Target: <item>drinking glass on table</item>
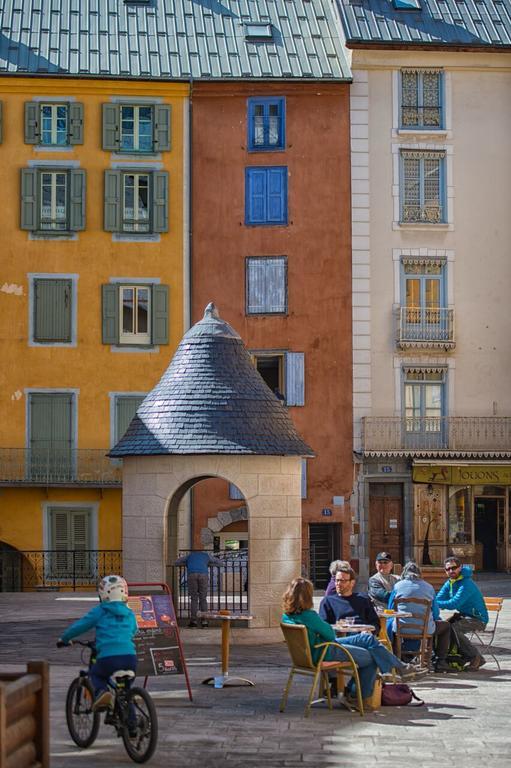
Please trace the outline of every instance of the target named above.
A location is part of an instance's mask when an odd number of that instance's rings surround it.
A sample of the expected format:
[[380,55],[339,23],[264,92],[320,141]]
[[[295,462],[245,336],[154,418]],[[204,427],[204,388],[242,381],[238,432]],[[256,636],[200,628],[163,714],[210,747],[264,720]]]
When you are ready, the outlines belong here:
[[346,625],[351,626],[352,626],[356,623],[355,622],[356,617],[352,616],[347,616],[349,617],[345,617],[344,622],[345,620]]

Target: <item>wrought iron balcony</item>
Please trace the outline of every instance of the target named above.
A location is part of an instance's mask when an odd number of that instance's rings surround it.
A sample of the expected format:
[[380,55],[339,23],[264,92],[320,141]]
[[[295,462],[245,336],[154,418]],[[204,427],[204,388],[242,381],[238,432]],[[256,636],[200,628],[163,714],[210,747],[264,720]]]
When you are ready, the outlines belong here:
[[73,550],[63,549],[20,551],[10,547],[0,547],[0,591],[27,591],[43,589],[70,589],[75,590],[97,585],[100,578],[111,573],[122,573],[122,552],[118,550]]
[[437,224],[444,223],[444,206],[439,203],[433,203],[421,205],[419,204],[403,203],[401,214],[401,223],[416,223]]
[[401,417],[371,417],[362,418],[362,449],[365,454],[432,455],[439,454],[496,455],[511,456],[511,417],[502,417],[466,416],[409,418]]
[[106,455],[106,449],[44,449],[0,448],[0,485],[9,486],[19,485],[30,486],[38,485],[51,486],[68,486],[79,485],[100,487],[121,485],[121,467],[119,461],[109,459]]
[[397,327],[396,337],[397,345],[402,348],[436,348],[451,349],[455,347],[454,309],[446,308],[400,307],[397,316]]
[[402,105],[401,110],[401,124],[403,129],[416,129],[437,130],[442,128],[442,110],[440,106],[418,106],[413,104],[411,105]]

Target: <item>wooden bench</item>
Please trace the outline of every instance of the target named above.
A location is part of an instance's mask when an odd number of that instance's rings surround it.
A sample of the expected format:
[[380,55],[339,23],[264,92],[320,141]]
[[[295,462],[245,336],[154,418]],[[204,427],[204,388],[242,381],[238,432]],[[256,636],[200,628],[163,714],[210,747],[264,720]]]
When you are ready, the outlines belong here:
[[49,670],[47,662],[29,662],[26,673],[0,673],[0,768],[50,768],[49,753]]

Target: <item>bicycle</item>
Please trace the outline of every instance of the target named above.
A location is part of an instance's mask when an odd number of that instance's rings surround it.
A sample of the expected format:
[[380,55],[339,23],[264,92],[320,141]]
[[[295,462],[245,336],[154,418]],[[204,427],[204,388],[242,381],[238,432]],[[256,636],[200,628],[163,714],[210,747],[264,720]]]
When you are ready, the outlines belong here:
[[[106,710],[104,723],[114,727],[118,737],[121,737],[128,755],[134,762],[143,763],[148,761],[156,749],[158,733],[158,724],[155,706],[148,692],[143,688],[131,686],[136,674],[129,670],[120,670],[112,675],[107,685],[112,695],[112,705]],[[88,659],[84,658],[85,651],[82,651],[82,662],[87,665],[87,669],[81,669],[78,676],[70,684],[66,698],[66,720],[70,735],[76,745],[84,749],[91,746],[97,738],[102,712],[93,710],[94,692],[90,681],[89,672],[96,659],[96,648],[94,643],[90,641],[84,642],[75,640],[68,644],[57,643],[58,647],[75,644],[81,645],[90,651]]]

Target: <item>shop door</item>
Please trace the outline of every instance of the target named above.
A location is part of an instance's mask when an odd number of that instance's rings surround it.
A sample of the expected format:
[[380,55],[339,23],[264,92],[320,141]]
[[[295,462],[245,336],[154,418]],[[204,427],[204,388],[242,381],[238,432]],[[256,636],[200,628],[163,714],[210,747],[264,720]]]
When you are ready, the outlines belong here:
[[332,561],[340,558],[341,548],[341,525],[337,523],[328,523],[324,524],[309,524],[309,550],[310,578],[316,589],[325,589],[330,579],[329,566]]
[[475,497],[475,534],[476,550],[482,551],[482,570],[487,571],[505,570],[506,566],[505,506],[505,498],[491,498]]
[[395,563],[402,563],[402,486],[398,484],[378,484],[370,487],[369,512],[370,544],[370,571],[377,555],[382,550],[390,553]]

